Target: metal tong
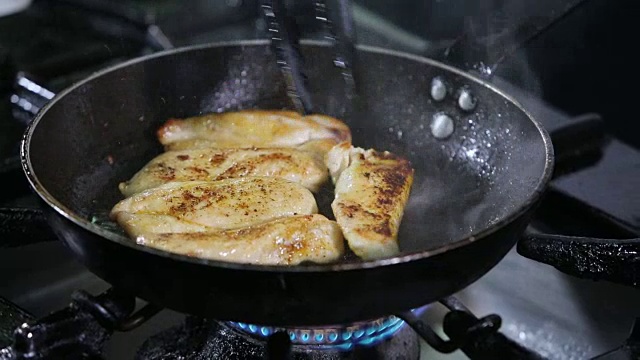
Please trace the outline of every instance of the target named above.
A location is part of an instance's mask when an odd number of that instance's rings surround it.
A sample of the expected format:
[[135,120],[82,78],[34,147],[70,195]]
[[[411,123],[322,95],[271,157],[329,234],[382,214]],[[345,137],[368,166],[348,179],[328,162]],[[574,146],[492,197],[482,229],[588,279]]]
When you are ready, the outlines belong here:
[[[312,95],[308,89],[308,78],[304,72],[304,59],[300,50],[300,41],[301,33],[298,24],[283,0],[262,0],[261,7],[266,20],[273,50],[276,56],[278,65],[286,82],[288,95],[292,100],[297,111],[303,114],[310,114],[315,112]],[[314,0],[315,18],[320,22],[325,35],[325,39],[331,43],[335,52],[333,64],[341,70],[345,83],[347,100],[354,101],[357,96],[357,75],[356,71],[357,55],[355,47],[356,34],[352,14],[351,3],[347,0]]]

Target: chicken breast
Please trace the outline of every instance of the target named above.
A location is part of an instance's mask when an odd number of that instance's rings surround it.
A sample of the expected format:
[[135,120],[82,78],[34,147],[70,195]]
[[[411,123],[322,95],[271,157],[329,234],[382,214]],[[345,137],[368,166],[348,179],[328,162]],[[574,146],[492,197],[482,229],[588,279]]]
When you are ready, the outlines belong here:
[[413,182],[414,170],[409,161],[388,152],[380,152],[370,149],[355,148],[346,142],[334,147],[327,155],[326,161],[335,185],[335,198],[331,205],[335,217],[351,250],[362,259],[369,260],[393,256],[399,252],[397,237],[400,224]]
[[333,147],[341,142],[337,141],[334,139],[323,139],[319,140],[312,140],[298,146],[294,148],[312,155],[317,159],[323,163],[323,166],[325,166],[325,162],[324,160],[328,153]]
[[317,263],[328,263],[338,260],[344,253],[344,241],[341,231],[336,223],[319,214],[287,217],[240,229],[217,231],[213,229],[189,233],[173,232],[153,233],[139,232],[135,229],[130,229],[130,235],[139,244],[171,252],[200,258],[220,260],[232,262],[272,265],[297,265],[304,261],[309,261]]
[[282,148],[272,149],[220,149],[204,148],[163,152],[149,162],[128,181],[120,183],[119,188],[122,194],[127,197],[137,193],[169,182],[198,181],[211,181],[250,176],[267,176],[280,178],[298,183],[313,192],[317,191],[328,179],[328,172],[324,163],[311,153],[295,149]]
[[[314,196],[309,190],[294,182],[274,177],[244,177],[213,181],[171,182],[139,193],[118,202],[111,210],[110,217],[125,229],[136,227],[142,231],[151,233],[158,232],[157,227],[189,227],[198,225],[222,229],[230,229],[255,225],[282,217],[317,213],[318,209]],[[143,222],[132,223],[127,213],[153,215],[145,218]],[[171,221],[167,221],[168,217],[173,217]]]
[[260,148],[281,147],[296,147],[312,141],[321,140],[331,140],[336,143],[344,141],[351,141],[351,134],[349,128],[340,120],[324,115],[312,115],[304,116],[292,111],[284,111],[245,110],[232,112],[211,114],[183,119],[170,119],[157,130],[157,137],[166,150],[176,150],[194,148],[241,148],[256,147]]
[[186,233],[212,231],[212,227],[188,221],[169,215],[126,212],[127,211],[119,211],[112,214],[114,219],[127,234],[134,237],[143,234],[180,233]]

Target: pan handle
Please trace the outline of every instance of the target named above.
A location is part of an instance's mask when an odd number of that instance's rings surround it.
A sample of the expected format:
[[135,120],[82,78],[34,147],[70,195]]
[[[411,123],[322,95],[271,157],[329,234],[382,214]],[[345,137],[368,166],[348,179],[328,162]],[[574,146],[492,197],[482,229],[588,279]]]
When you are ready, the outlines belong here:
[[552,266],[563,272],[580,278],[598,281],[603,280],[634,287],[640,288],[640,238],[620,239],[606,239],[546,234],[528,234],[517,243],[517,250],[520,255]]

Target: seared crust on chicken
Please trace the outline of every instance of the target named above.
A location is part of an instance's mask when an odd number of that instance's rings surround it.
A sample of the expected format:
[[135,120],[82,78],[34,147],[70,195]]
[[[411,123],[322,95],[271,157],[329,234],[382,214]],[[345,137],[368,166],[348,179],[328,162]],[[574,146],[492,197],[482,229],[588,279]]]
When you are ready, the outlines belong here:
[[280,178],[298,183],[315,193],[328,179],[328,172],[324,163],[311,153],[294,149],[283,148],[261,149],[218,149],[206,148],[172,151],[164,152],[153,159],[140,170],[128,181],[120,183],[119,188],[122,194],[128,197],[140,192],[169,182],[198,181],[211,181],[250,176],[268,176]]
[[[170,226],[200,225],[222,229],[229,229],[250,226],[287,216],[314,214],[318,211],[314,196],[309,190],[294,182],[274,177],[243,177],[210,182],[206,181],[172,182],[142,192],[120,201],[111,209],[110,217],[122,226],[133,226],[123,222],[122,213],[144,214],[158,216],[154,219],[147,216],[142,223],[134,224],[143,231],[158,232],[153,228],[167,226],[167,215],[174,218]],[[178,223],[188,223],[183,225]]]
[[[112,208],[110,217],[124,229],[126,234],[140,244],[175,253],[202,258],[244,263],[279,265],[295,265],[304,262],[328,263],[341,259],[345,250],[344,239],[353,252],[362,259],[369,260],[394,256],[399,252],[398,231],[413,182],[414,170],[408,160],[386,151],[358,148],[351,145],[351,133],[346,124],[332,117],[321,115],[304,116],[292,111],[245,110],[179,119],[170,119],[157,130],[157,137],[166,151],[149,162],[128,180],[119,185],[121,193],[127,197]],[[320,190],[330,177],[335,187],[331,208],[336,222],[318,214],[318,206],[312,193]]]
[[393,256],[400,252],[397,240],[398,231],[413,181],[414,170],[409,161],[388,152],[380,152],[370,149],[355,148],[346,142],[334,147],[327,155],[326,162],[335,185],[335,197],[331,207],[337,221],[352,251],[361,258],[369,260]]
[[157,137],[166,150],[176,150],[192,148],[239,148],[256,147],[260,148],[275,147],[296,147],[311,141],[328,139],[336,143],[344,141],[351,141],[351,134],[349,128],[340,120],[325,115],[312,115],[304,116],[292,111],[284,111],[245,110],[241,111],[211,114],[183,119],[171,119],[164,123],[157,131]]
[[209,231],[211,227],[188,221],[170,215],[139,213],[119,211],[112,214],[113,218],[128,235],[137,234],[152,233],[156,234],[163,233],[185,233]]
[[213,229],[188,233],[172,232],[160,233],[138,232],[131,229],[129,234],[137,243],[166,251],[200,258],[220,260],[233,262],[272,265],[296,265],[304,261],[309,261],[317,263],[329,263],[337,260],[344,254],[344,241],[341,231],[336,223],[319,214],[287,217],[240,229],[217,231]]

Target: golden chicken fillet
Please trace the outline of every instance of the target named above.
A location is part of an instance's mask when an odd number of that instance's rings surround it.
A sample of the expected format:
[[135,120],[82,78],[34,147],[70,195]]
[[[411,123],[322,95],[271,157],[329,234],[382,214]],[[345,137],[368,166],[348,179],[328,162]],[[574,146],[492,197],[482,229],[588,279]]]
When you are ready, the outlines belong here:
[[[243,177],[214,181],[171,182],[139,193],[120,201],[111,209],[110,217],[126,230],[135,227],[145,232],[158,232],[158,228],[173,227],[178,228],[182,227],[205,226],[220,229],[230,229],[255,225],[282,217],[317,213],[318,209],[314,196],[309,190],[294,182],[274,177]],[[130,214],[150,215],[138,218],[138,222],[131,222]]]
[[[157,131],[157,137],[166,150],[174,150],[198,148],[239,148],[256,147],[260,148],[277,147],[297,147],[310,142],[326,141],[334,145],[343,141],[351,141],[351,135],[349,127],[338,119],[323,115],[313,115],[303,116],[293,111],[279,110],[268,111],[264,110],[244,110],[235,112],[217,113],[182,119],[171,119],[165,122]],[[319,148],[329,149],[325,146]]]
[[325,164],[310,152],[285,148],[259,149],[255,148],[247,149],[218,149],[206,148],[172,151],[164,152],[153,159],[135,174],[130,180],[120,183],[119,188],[122,194],[127,197],[137,193],[169,182],[196,181],[211,181],[250,176],[265,176],[276,177],[296,182],[315,193],[328,179],[328,172]]
[[213,229],[187,233],[173,232],[154,233],[131,230],[130,235],[139,244],[175,253],[201,258],[227,261],[232,262],[271,265],[297,265],[304,261],[319,263],[329,263],[338,260],[344,253],[344,241],[341,231],[336,223],[319,214],[285,217],[245,228],[221,231]]
[[356,148],[347,143],[342,143],[331,149],[327,155],[326,162],[335,185],[335,197],[331,205],[335,217],[351,250],[362,259],[369,260],[393,256],[399,252],[397,237],[399,227],[410,192],[413,181],[414,170],[409,161],[388,152],[381,152],[371,149]]

